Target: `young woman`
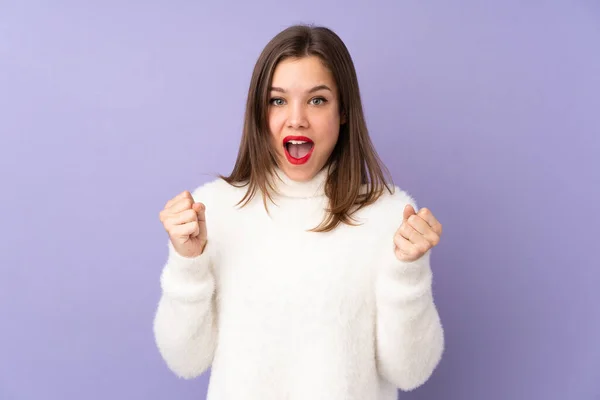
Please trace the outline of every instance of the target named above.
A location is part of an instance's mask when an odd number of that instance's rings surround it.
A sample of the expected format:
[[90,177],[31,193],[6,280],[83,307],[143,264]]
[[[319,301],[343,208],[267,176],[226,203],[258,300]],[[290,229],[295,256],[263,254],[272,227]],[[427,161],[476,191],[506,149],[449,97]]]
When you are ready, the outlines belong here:
[[432,294],[431,248],[439,243],[442,227],[428,208],[417,209],[414,199],[406,192],[386,182],[380,162],[368,136],[354,65],[345,45],[335,33],[324,27],[293,26],[275,36],[260,55],[251,78],[242,140],[232,173],[168,200],[159,217],[169,235],[168,259],[161,275],[162,294],[155,317],[154,332],[158,348],[168,367],[182,378],[196,377],[211,367],[208,400],[338,400],[396,400],[397,388],[411,390],[426,382],[439,362],[444,348],[443,330]]

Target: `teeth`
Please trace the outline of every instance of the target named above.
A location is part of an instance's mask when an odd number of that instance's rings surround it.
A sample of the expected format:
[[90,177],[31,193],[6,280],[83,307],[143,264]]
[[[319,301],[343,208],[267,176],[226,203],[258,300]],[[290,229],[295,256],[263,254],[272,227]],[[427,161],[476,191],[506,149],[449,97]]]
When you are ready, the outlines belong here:
[[307,141],[290,140],[289,140],[288,143],[291,143],[296,145],[301,144],[307,143]]

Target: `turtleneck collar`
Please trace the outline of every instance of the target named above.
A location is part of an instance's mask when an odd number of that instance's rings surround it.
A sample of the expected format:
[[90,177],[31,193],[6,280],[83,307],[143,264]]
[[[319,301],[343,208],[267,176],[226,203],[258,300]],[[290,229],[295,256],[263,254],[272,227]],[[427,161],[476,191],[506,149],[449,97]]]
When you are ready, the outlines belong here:
[[325,186],[329,171],[330,166],[326,166],[319,171],[311,180],[302,182],[292,180],[277,166],[275,166],[273,183],[278,194],[286,197],[299,198],[311,198],[325,195]]

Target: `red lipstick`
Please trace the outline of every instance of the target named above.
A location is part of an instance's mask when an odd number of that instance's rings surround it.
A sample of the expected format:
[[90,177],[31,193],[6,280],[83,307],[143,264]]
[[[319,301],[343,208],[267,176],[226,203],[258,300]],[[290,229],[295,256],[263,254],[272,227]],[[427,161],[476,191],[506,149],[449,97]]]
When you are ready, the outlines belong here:
[[[283,139],[284,152],[288,161],[292,164],[297,165],[301,165],[306,163],[310,158],[314,149],[314,142],[309,138],[305,136],[288,136]],[[288,144],[290,141],[299,142],[304,142],[310,144],[310,149],[307,154],[299,158],[292,156],[289,151]]]

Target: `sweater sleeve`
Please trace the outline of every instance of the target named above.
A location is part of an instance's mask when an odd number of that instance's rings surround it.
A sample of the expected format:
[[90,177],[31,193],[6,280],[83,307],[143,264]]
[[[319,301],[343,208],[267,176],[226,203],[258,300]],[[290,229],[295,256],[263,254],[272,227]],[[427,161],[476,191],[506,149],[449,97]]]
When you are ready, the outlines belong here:
[[214,253],[214,245],[209,236],[204,252],[196,257],[185,257],[179,254],[168,239],[168,258],[160,276],[161,295],[154,318],[153,331],[157,347],[166,364],[177,376],[188,379],[196,377],[205,372],[212,364],[217,338],[217,324],[215,300],[215,281],[213,273]]
[[[439,315],[435,305],[432,290],[431,249],[420,258],[412,262],[403,262],[397,259],[393,250],[393,232],[381,263],[376,280],[377,328],[377,364],[380,375],[398,388],[407,391],[417,388],[427,381],[440,361],[444,348],[444,334]],[[416,203],[409,196],[409,201],[417,211]],[[401,209],[405,207],[403,202]]]

